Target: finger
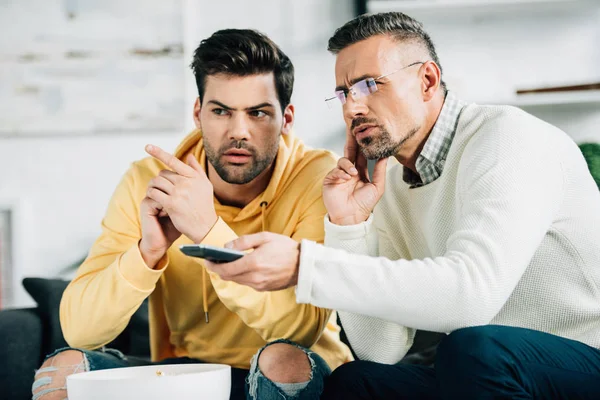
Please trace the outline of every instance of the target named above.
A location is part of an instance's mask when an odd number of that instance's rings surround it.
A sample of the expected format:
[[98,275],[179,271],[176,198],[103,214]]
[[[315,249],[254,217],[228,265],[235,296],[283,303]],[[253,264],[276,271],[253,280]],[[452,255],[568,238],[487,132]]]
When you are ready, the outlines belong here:
[[178,183],[182,178],[182,176],[170,170],[161,170],[158,175],[168,180],[169,181],[174,184]]
[[230,242],[225,244],[225,247],[228,248],[243,251],[255,248],[272,240],[274,234],[270,234],[267,232],[261,232],[255,234],[245,235],[238,238]]
[[161,216],[160,214],[164,212],[166,216],[166,213],[163,209],[162,205],[156,201],[148,197],[145,197],[142,201],[142,207],[144,207],[148,210],[148,214],[150,215],[157,216]]
[[[333,185],[347,182],[351,177],[351,176],[343,171],[336,167],[335,169],[329,172],[326,176],[323,181],[323,185]],[[340,175],[344,174],[350,178],[347,179],[342,179],[341,180]]]
[[346,181],[352,178],[352,176],[344,171],[340,169],[336,169],[336,170],[332,172],[330,177],[329,178],[333,180],[339,180]]
[[245,256],[241,259],[226,263],[214,263],[208,260],[204,260],[204,264],[208,270],[217,274],[223,279],[228,280],[235,280],[237,276],[249,273],[250,271],[250,266]]
[[146,152],[158,160],[162,162],[174,171],[181,175],[190,177],[194,175],[194,169],[184,163],[169,153],[157,146],[148,144],[145,148]]
[[372,182],[377,188],[380,193],[382,193],[385,186],[386,175],[388,158],[382,158],[377,161],[374,167],[373,174],[373,178]]
[[223,267],[225,265],[221,263],[214,263],[208,260],[204,259],[203,262],[205,267],[211,272],[216,273],[220,278],[228,280],[227,277],[226,273],[227,269]]
[[147,190],[146,196],[151,199],[159,203],[162,207],[163,208],[167,208],[170,203],[170,196],[161,190],[158,189],[154,187],[149,187]]
[[366,158],[362,152],[357,153],[357,158],[355,164],[356,168],[358,171],[360,178],[365,182],[369,182],[368,163]]
[[357,142],[355,138],[352,134],[349,127],[348,129],[347,127],[346,134],[346,140],[344,150],[344,157],[348,159],[349,159],[353,164],[356,159],[356,157],[358,150],[358,146]]
[[187,157],[187,162],[196,172],[196,176],[200,176],[199,177],[207,182],[210,182],[206,173],[196,158],[191,154],[190,153]]
[[153,187],[158,189],[162,191],[167,194],[171,194],[174,188],[174,187],[173,183],[164,177],[159,175],[151,180],[149,183],[148,187]]
[[358,171],[354,165],[352,161],[347,158],[343,157],[345,158],[340,158],[338,161],[338,168],[349,174],[353,176],[358,174]]

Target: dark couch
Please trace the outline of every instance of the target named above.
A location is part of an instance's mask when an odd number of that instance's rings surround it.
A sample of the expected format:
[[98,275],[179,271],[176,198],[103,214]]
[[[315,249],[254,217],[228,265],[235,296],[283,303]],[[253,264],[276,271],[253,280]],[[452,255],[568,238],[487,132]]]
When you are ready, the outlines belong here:
[[[59,305],[62,294],[69,281],[56,279],[26,278],[23,282],[24,287],[36,302],[38,306],[34,308],[22,309],[12,309],[0,311],[0,359],[2,363],[0,370],[0,399],[13,400],[26,400],[31,399],[31,386],[33,382],[35,368],[39,368],[46,355],[59,348],[67,347],[60,327],[59,316]],[[148,315],[147,302],[144,302],[132,317],[126,329],[112,342],[107,347],[115,348],[129,355],[149,359],[150,355],[149,346]]]

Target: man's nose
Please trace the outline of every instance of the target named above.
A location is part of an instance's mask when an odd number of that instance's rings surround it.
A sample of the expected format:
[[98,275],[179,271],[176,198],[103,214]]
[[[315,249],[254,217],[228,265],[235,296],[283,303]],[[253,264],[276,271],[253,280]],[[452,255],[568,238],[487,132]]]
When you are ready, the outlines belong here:
[[362,116],[367,116],[369,111],[365,98],[366,96],[355,99],[353,95],[349,94],[346,99],[346,103],[344,105],[344,114],[346,119],[350,121],[357,117]]
[[250,128],[249,124],[245,115],[238,115],[231,119],[231,122],[229,132],[229,138],[233,140],[245,140],[249,139],[250,135]]

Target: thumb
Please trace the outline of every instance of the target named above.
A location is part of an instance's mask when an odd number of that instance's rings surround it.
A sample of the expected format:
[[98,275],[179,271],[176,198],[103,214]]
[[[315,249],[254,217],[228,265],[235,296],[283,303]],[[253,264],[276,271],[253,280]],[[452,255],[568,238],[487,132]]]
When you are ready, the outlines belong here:
[[356,160],[358,149],[358,144],[356,140],[349,130],[349,128],[347,128],[346,140],[344,148],[344,157],[349,159],[353,164]]
[[372,182],[376,187],[381,194],[385,186],[386,173],[388,158],[383,158],[376,161],[374,166],[373,173]]
[[255,234],[245,235],[238,238],[230,242],[225,244],[226,248],[238,250],[243,251],[253,249],[258,247],[270,241],[272,236],[266,232],[261,232]]

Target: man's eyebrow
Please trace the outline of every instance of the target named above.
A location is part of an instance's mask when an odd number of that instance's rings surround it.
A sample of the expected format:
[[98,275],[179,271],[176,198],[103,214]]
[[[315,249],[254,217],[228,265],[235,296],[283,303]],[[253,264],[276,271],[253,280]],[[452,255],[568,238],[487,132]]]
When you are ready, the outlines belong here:
[[[274,107],[271,103],[267,102],[264,102],[257,105],[251,106],[244,109],[246,111],[251,111],[266,107],[269,107],[274,108]],[[207,104],[211,103],[216,105],[224,109],[231,111],[237,111],[237,109],[231,107],[224,104],[219,101],[215,100],[211,100],[207,102]]]
[[267,102],[265,102],[257,105],[245,108],[246,111],[250,111],[255,110],[266,107],[269,107],[274,108],[274,107],[271,103]]
[[[368,78],[371,78],[375,75],[366,74],[359,77],[350,80],[351,85],[353,85],[358,82]],[[344,85],[340,85],[335,88],[335,91],[343,90],[347,90],[347,87]]]
[[235,110],[235,109],[224,104],[216,100],[211,100],[206,103],[208,104],[212,103],[213,104],[218,105],[218,106],[227,110]]

